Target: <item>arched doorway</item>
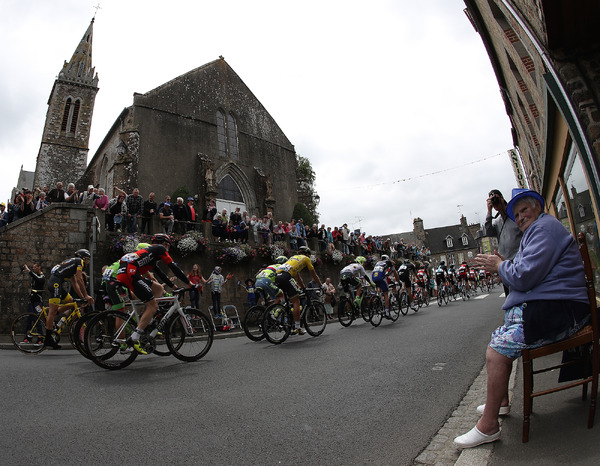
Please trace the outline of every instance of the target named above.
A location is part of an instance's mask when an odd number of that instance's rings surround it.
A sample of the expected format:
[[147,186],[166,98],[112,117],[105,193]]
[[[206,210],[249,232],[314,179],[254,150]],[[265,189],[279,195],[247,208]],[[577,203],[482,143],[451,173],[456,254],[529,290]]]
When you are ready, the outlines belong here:
[[226,208],[228,213],[234,212],[237,207],[239,207],[241,212],[243,212],[247,210],[246,204],[241,191],[234,179],[228,174],[220,180],[217,190],[219,193],[216,200],[216,206],[219,213]]

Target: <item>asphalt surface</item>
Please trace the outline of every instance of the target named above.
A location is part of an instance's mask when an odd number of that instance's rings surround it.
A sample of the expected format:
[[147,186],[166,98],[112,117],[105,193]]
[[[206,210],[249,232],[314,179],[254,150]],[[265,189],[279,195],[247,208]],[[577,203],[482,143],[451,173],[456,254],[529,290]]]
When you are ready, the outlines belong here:
[[[463,305],[459,302],[440,309],[435,305],[375,329],[364,323],[345,329],[337,324],[329,325],[321,338],[296,337],[279,346],[235,337],[237,333],[221,334],[206,358],[192,365],[154,356],[139,358],[126,371],[106,372],[83,359],[74,350],[48,351],[32,358],[16,351],[0,353],[0,368],[3,372],[1,409],[7,420],[0,429],[0,444],[5,464],[24,464],[31,448],[26,439],[36,438],[35,453],[49,464],[102,464],[127,461],[132,464],[364,464],[498,465],[513,464],[599,464],[598,429],[586,430],[587,404],[580,401],[580,389],[570,390],[536,400],[529,443],[521,444],[521,371],[516,371],[511,415],[504,419],[501,441],[462,452],[453,447],[452,439],[470,429],[477,421],[476,406],[485,401],[484,351],[490,332],[500,319],[490,311],[499,307],[497,293]],[[461,322],[459,335],[447,335],[457,318]],[[5,336],[0,336],[0,348],[11,348]]]

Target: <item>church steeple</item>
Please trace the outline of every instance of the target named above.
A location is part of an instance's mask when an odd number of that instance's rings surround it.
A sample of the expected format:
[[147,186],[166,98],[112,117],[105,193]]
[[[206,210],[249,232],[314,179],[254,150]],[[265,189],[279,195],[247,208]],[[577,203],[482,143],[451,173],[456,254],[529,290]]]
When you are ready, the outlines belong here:
[[98,90],[98,77],[92,64],[92,44],[94,19],[93,19],[75,50],[69,62],[65,61],[52,89],[48,102],[48,109],[35,171],[34,186],[46,186],[53,187],[57,181],[77,183],[84,172],[87,164],[92,117],[95,99]]
[[62,69],[59,74],[59,80],[63,80],[85,84],[93,86],[97,86],[98,82],[98,75],[94,75],[95,69],[92,65],[92,51],[93,29],[94,20],[93,18],[87,30],[83,36],[72,57],[69,62],[65,61]]

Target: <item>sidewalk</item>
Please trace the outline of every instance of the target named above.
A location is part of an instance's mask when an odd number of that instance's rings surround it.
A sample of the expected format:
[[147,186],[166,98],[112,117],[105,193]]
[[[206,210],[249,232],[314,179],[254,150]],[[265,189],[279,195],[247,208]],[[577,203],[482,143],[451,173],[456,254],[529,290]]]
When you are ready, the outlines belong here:
[[[509,395],[511,399],[511,415],[501,418],[502,437],[499,441],[471,449],[460,451],[453,446],[453,439],[469,430],[477,423],[479,416],[476,412],[476,407],[485,402],[486,388],[486,371],[484,367],[457,408],[424,451],[415,459],[415,464],[443,466],[483,466],[526,465],[530,466],[545,465],[600,465],[600,449],[597,444],[600,439],[600,418],[597,413],[594,429],[587,429],[589,401],[581,401],[581,387],[571,389],[534,399],[534,411],[531,416],[529,443],[522,443],[522,418],[523,398],[522,371],[520,361],[513,366],[509,387]],[[540,387],[549,386],[557,381],[558,374],[556,370],[536,377],[536,384]]]

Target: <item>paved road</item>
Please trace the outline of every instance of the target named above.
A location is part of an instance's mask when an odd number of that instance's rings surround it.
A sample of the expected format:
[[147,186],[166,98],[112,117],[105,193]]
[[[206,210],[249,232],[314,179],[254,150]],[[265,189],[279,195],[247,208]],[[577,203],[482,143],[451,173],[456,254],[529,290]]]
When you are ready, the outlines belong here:
[[0,351],[2,425],[0,429],[0,445],[4,464],[19,464],[32,461],[53,464],[107,464],[126,461],[131,464],[306,464],[411,464],[453,411],[481,369],[490,331],[502,321],[497,292],[485,298],[438,307],[435,303],[392,324],[385,322],[378,328],[361,322],[345,329],[338,324],[329,325],[322,337],[292,337],[280,346],[238,338],[217,340],[206,358],[196,363],[182,363],[172,357],[141,356],[125,371],[104,371],[71,350],[47,351],[37,356],[27,356],[15,351]]

